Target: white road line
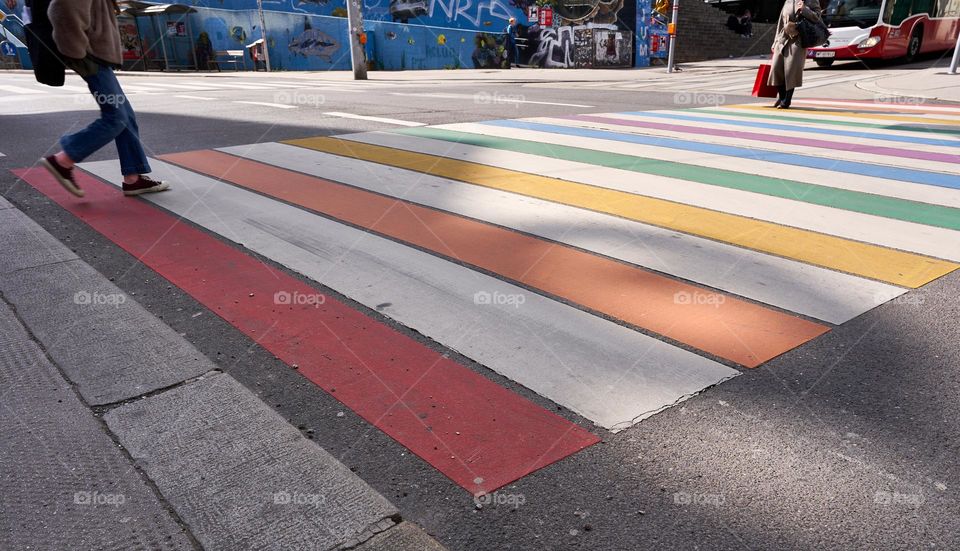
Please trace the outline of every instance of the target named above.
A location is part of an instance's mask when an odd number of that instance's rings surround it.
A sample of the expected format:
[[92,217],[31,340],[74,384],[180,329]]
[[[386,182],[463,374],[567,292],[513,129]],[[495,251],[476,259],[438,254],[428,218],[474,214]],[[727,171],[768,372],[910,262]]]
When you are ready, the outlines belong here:
[[369,116],[365,116],[341,112],[325,112],[324,115],[350,119],[364,120],[368,121],[385,123],[411,127],[418,126],[425,126],[424,123],[387,118]]
[[412,93],[390,92],[391,95],[411,97],[436,98],[445,99],[469,99],[481,103],[499,104],[506,103],[516,103],[563,106],[572,107],[591,108],[596,106],[588,105],[551,102],[545,102],[528,100],[514,99],[506,95],[502,96],[488,93],[468,94],[442,93]]
[[[237,187],[223,185],[220,181],[159,161],[150,160],[156,177],[176,182],[181,194],[154,194],[146,200],[244,244],[248,248],[371,308],[391,302],[382,312],[393,319],[611,430],[620,430],[660,410],[738,374],[736,370],[641,333],[445,259]],[[475,296],[479,291],[525,297],[522,308],[505,305],[477,306]],[[116,161],[83,164],[82,168],[107,179],[117,176]],[[226,149],[235,154],[251,146]],[[198,207],[196,196],[208,199]]]
[[232,103],[237,103],[244,104],[265,106],[284,109],[294,109],[298,107],[294,105],[281,104],[265,102],[247,101],[235,101]]
[[1,90],[17,94],[46,94],[48,91],[40,89],[34,88],[27,88],[9,85],[0,85],[0,90]]
[[202,96],[184,95],[177,95],[173,97],[184,99],[209,101],[217,99],[217,98],[206,97]]
[[[953,107],[946,106],[930,105],[919,103],[915,104],[909,103],[913,98],[906,98],[899,104],[895,99],[888,102],[870,102],[838,101],[803,99],[797,99],[794,103],[803,104],[855,108],[860,107],[875,108],[880,107],[884,107],[892,111],[919,111],[927,113],[942,113],[954,115],[960,114],[960,109]],[[895,95],[890,95],[890,97],[898,97]]]

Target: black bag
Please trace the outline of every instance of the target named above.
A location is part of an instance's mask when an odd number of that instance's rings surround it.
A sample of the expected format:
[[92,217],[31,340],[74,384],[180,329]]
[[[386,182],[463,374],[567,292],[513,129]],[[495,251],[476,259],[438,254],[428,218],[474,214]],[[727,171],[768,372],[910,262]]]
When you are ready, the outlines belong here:
[[811,21],[800,14],[797,24],[797,30],[799,34],[799,40],[801,47],[806,48],[817,47],[826,43],[830,35],[830,31],[820,18],[815,21]]
[[30,23],[25,25],[26,43],[34,70],[35,77],[38,82],[51,86],[63,86],[65,81],[65,68],[62,57],[53,39],[53,28],[47,14],[50,0],[25,0],[25,10],[29,10],[30,16]]

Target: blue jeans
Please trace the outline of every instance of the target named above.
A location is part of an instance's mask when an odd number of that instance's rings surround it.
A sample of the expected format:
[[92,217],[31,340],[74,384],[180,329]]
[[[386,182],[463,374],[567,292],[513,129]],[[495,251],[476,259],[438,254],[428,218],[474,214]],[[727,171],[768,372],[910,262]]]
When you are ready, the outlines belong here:
[[101,65],[96,74],[83,77],[101,112],[100,118],[79,132],[63,136],[60,141],[62,149],[73,162],[80,162],[112,141],[116,143],[123,176],[151,173],[146,155],[141,144],[135,114],[112,69]]

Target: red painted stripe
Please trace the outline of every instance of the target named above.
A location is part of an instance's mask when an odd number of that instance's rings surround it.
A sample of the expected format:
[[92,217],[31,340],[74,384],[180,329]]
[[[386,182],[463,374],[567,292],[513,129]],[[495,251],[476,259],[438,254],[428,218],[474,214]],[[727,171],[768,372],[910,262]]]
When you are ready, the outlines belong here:
[[118,189],[77,170],[78,183],[88,192],[84,201],[69,195],[45,170],[33,168],[13,172],[211,310],[286,363],[299,365],[300,373],[474,495],[490,492],[599,441],[595,435],[511,392],[420,343],[328,296],[319,308],[309,304],[277,305],[273,295],[280,292],[316,295],[316,289],[247,255],[148,203],[123,197]]

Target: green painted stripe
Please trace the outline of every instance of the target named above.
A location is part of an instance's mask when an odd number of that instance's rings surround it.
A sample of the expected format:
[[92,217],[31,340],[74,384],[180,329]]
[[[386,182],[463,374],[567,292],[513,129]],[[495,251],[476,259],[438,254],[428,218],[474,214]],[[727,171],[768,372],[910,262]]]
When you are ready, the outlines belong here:
[[895,124],[882,124],[847,121],[830,120],[813,117],[805,117],[770,115],[761,113],[739,112],[697,108],[688,111],[692,113],[700,113],[747,118],[753,118],[830,125],[888,130],[938,134],[960,136],[960,130],[945,128],[936,128],[920,126]]
[[394,133],[502,150],[511,151],[684,180],[756,193],[888,218],[956,230],[960,230],[960,209],[883,196],[804,183],[688,164],[566,146],[547,144],[533,141],[489,136],[427,127],[397,129]]

